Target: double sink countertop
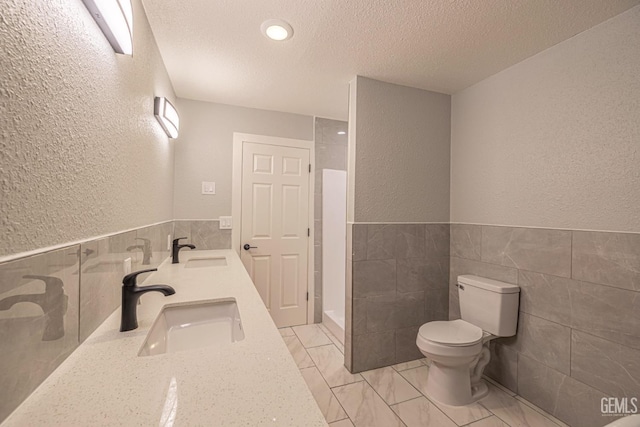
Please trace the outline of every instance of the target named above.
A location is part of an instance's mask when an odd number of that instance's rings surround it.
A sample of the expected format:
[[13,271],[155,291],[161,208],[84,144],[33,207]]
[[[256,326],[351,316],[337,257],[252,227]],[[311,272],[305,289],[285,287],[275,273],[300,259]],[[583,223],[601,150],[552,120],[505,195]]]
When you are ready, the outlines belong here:
[[[181,264],[172,264],[167,260],[140,285],[169,284],[177,293],[167,298],[157,292],[144,293],[138,306],[138,329],[123,333],[119,332],[121,309],[116,311],[50,375],[36,391],[4,422],[3,426],[45,425],[68,426],[92,425],[231,426],[327,426],[325,420],[237,254],[232,250],[181,252]],[[236,299],[245,335],[244,340],[191,350],[139,358],[138,353],[154,321],[164,305],[232,297]],[[226,257],[228,266],[184,268],[190,258]]]

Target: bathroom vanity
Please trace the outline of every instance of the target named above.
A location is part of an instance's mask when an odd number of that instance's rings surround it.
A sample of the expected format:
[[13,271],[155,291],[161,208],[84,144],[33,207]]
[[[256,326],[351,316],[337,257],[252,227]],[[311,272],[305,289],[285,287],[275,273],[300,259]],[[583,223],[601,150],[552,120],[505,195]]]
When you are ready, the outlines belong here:
[[[139,328],[120,333],[120,309],[116,310],[5,422],[2,426],[47,425],[132,425],[299,426],[323,426],[327,425],[287,348],[236,253],[231,250],[183,252],[180,264],[172,264],[169,258],[142,284],[167,284],[175,288],[176,294],[166,297],[156,292],[143,295],[137,308]],[[194,324],[204,325],[202,330],[188,328],[174,337],[174,344],[168,344],[163,334],[170,329],[173,313],[194,317]],[[202,346],[198,334],[215,334]],[[216,323],[215,316],[228,316],[229,324]]]

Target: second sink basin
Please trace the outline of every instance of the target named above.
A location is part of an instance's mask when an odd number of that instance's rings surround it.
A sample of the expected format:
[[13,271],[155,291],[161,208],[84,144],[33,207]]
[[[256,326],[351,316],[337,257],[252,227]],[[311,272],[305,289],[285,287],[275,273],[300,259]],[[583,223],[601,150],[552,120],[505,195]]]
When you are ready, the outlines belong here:
[[218,346],[245,339],[237,304],[234,298],[226,299],[212,300],[165,306],[162,310],[152,326],[140,351],[138,356],[149,356],[166,353],[170,353],[217,345]]
[[213,257],[211,258],[193,258],[186,261],[185,268],[211,267],[214,266],[227,266],[227,262],[225,257]]

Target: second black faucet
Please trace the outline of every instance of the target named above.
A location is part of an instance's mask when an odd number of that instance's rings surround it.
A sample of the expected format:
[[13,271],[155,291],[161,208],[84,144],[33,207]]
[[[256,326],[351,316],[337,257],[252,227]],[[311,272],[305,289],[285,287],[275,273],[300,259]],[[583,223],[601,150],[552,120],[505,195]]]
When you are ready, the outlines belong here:
[[196,249],[195,245],[189,244],[184,244],[180,245],[178,240],[186,239],[186,237],[181,237],[173,240],[172,251],[172,263],[175,264],[179,263],[179,253],[180,249],[187,247],[191,249]]

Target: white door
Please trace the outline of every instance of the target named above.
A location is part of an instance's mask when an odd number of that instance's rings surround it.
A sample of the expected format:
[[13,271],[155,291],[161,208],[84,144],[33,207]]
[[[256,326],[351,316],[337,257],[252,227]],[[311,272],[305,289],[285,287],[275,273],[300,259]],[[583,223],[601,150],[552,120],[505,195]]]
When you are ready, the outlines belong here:
[[244,141],[242,145],[241,243],[241,258],[276,325],[280,327],[305,324],[307,319],[309,220],[309,149],[254,143]]

